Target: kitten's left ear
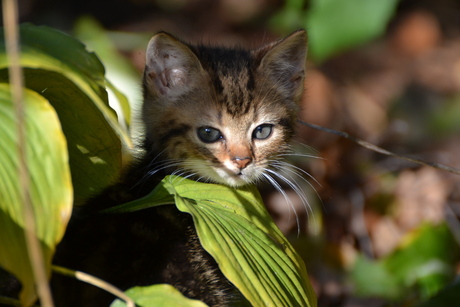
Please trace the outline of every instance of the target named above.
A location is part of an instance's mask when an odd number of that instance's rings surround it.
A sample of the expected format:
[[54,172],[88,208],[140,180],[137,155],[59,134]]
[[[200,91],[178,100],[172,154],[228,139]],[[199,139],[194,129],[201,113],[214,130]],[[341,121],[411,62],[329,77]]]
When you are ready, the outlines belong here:
[[183,94],[197,86],[201,79],[200,78],[203,74],[203,70],[199,60],[189,47],[171,35],[165,32],[160,32],[151,39],[148,45],[146,53],[146,64],[144,74],[144,80],[149,90],[153,91],[163,96],[174,98]]
[[305,30],[298,30],[289,36],[281,40],[268,45],[254,51],[254,55],[259,58],[262,58],[258,68],[262,74],[270,76],[270,77],[275,84],[285,89],[289,95],[300,96],[303,90],[303,84],[305,73],[305,69],[307,50],[307,35]]

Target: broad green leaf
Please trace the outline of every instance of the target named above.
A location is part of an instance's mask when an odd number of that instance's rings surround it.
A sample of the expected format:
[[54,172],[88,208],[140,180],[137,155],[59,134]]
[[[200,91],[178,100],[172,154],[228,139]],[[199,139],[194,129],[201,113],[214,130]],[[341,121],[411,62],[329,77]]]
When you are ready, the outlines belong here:
[[311,287],[304,264],[291,245],[272,221],[262,202],[259,194],[255,187],[249,186],[237,189],[215,184],[201,183],[174,176],[167,176],[157,188],[149,195],[142,199],[114,209],[120,211],[134,211],[156,205],[171,203],[172,201],[168,194],[174,195],[174,200],[180,211],[191,213],[202,245],[216,260],[225,276],[239,289],[253,306],[316,306],[315,295]]
[[[24,74],[26,87],[35,91],[47,99],[57,111],[62,127],[67,139],[73,183],[75,191],[75,204],[79,204],[86,198],[114,181],[121,168],[121,145],[117,133],[122,134],[117,122],[115,113],[109,108],[105,89],[104,72],[103,66],[95,55],[86,51],[83,45],[76,40],[55,30],[45,27],[37,27],[30,25],[22,25],[21,30],[21,64],[24,68]],[[0,40],[0,82],[8,82],[7,61],[4,53],[5,48],[2,40]]]
[[424,225],[407,236],[399,248],[387,257],[377,261],[368,260],[362,257],[358,258],[351,273],[351,277],[354,283],[357,294],[364,296],[375,296],[393,299],[399,299],[411,292],[424,299],[435,294],[450,282],[454,274],[454,264],[459,252],[457,245],[446,225],[442,224],[437,226],[429,225]]
[[[185,296],[172,286],[167,284],[160,284],[146,287],[135,287],[130,289],[125,292],[128,296],[134,300],[137,306],[142,307],[150,307],[154,306],[159,307],[206,307],[207,305],[200,301],[187,298]],[[117,299],[109,307],[125,307],[127,306],[125,302]]]
[[345,1],[341,0],[315,0],[311,2],[311,8],[307,14],[305,26],[309,32],[309,47],[310,53],[316,60],[321,61],[335,53],[362,43],[383,33],[386,27],[388,21],[392,15],[398,2],[397,0],[349,0]]
[[[41,244],[46,267],[49,273],[52,256],[56,245],[62,238],[71,212],[72,200],[72,187],[68,159],[66,140],[62,132],[59,120],[54,109],[45,98],[27,89],[24,93],[26,132],[26,157],[30,181],[29,192],[36,220],[37,228],[35,232]],[[30,304],[35,298],[35,288],[23,233],[24,229],[23,208],[20,193],[21,188],[18,176],[18,161],[16,123],[8,84],[0,84],[0,235],[0,265],[18,277],[23,284],[21,299],[23,303]]]
[[[104,68],[96,55],[88,52],[82,43],[67,35],[54,29],[43,26],[35,26],[28,24],[20,26],[21,48],[21,56],[20,63],[22,67],[42,69],[56,72],[61,74],[71,81],[95,103],[112,127],[123,139],[126,143],[131,144],[129,136],[122,130],[118,124],[115,112],[109,107],[105,90]],[[3,51],[0,55],[0,68],[8,66],[7,60]],[[4,49],[3,35],[0,35],[0,50]]]

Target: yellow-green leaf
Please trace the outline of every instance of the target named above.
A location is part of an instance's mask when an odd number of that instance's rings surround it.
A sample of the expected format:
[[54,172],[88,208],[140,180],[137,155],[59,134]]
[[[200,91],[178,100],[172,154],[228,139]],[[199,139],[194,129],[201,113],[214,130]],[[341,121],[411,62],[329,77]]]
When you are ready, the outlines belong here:
[[[153,307],[151,306],[160,307],[206,307],[207,305],[200,301],[187,298],[185,296],[172,286],[167,284],[160,284],[156,285],[143,287],[135,287],[128,290],[125,293],[134,300],[137,306],[142,307]],[[110,307],[127,307],[126,303],[118,299],[112,303]]]
[[175,176],[167,176],[153,192],[142,199],[118,207],[110,210],[123,212],[140,210],[148,207],[167,204],[173,202],[169,194],[174,196],[174,201],[179,210],[192,214],[199,238],[202,245],[215,259],[224,274],[242,293],[253,306],[316,306],[316,299],[315,294],[310,284],[304,263],[288,241],[274,223],[263,205],[261,198],[256,188],[252,186],[248,186],[237,189],[217,184],[201,183]]
[[[35,91],[48,100],[55,109],[58,115],[65,135],[67,139],[72,177],[75,193],[75,204],[79,204],[104,187],[112,183],[117,177],[121,168],[121,145],[119,136],[129,140],[127,133],[118,124],[116,115],[108,104],[107,93],[105,89],[104,68],[98,58],[92,53],[88,52],[80,42],[69,36],[47,27],[38,27],[30,25],[21,25],[21,54],[20,63],[24,70],[25,86]],[[2,34],[0,34],[0,82],[8,82],[8,66]]]
[[[46,268],[49,274],[52,255],[56,245],[62,239],[71,211],[73,193],[69,167],[66,140],[62,132],[59,120],[54,109],[47,100],[33,91],[24,90],[26,134],[26,160],[30,181],[29,191],[36,222],[36,235],[42,247]],[[21,299],[23,303],[30,304],[35,298],[35,290],[33,278],[24,238],[24,214],[20,191],[21,187],[18,176],[18,160],[16,123],[8,84],[0,84],[0,235],[0,265],[15,275],[23,284]]]

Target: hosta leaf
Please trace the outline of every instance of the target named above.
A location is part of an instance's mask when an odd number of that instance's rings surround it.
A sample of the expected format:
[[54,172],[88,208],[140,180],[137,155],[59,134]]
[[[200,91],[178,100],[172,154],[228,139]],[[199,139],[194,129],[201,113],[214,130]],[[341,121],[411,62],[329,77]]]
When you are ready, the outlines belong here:
[[[46,267],[49,273],[52,255],[56,245],[62,237],[70,215],[72,202],[72,187],[68,159],[66,140],[62,132],[59,120],[53,107],[43,97],[32,91],[26,89],[24,98],[25,104],[26,139],[26,157],[30,181],[29,191],[37,226],[35,233],[41,244]],[[21,296],[22,303],[29,304],[35,299],[35,289],[24,237],[24,214],[20,191],[21,187],[18,176],[18,160],[16,123],[8,84],[0,84],[0,233],[0,265],[17,276],[24,286]]]
[[[37,27],[30,25],[22,25],[21,30],[21,44],[22,52],[20,62],[23,67],[26,87],[35,91],[47,99],[56,110],[68,142],[68,147],[72,172],[72,179],[75,190],[75,204],[79,204],[86,198],[114,181],[121,167],[121,146],[118,134],[127,137],[118,124],[115,114],[108,104],[104,78],[104,68],[96,56],[88,52],[80,42],[58,31],[45,27]],[[8,63],[4,53],[4,44],[0,39],[0,82],[8,82]]]
[[[126,291],[126,294],[134,300],[137,306],[142,307],[149,307],[153,306],[160,307],[206,307],[207,305],[201,301],[189,299],[184,296],[176,289],[173,286],[165,284],[156,285],[145,287],[135,287]],[[127,307],[126,303],[118,299],[112,303],[110,307]]]
[[166,194],[173,195],[177,207],[182,211],[192,214],[197,231],[202,245],[216,260],[225,276],[239,289],[253,306],[316,306],[315,295],[309,282],[304,263],[287,240],[273,222],[265,208],[258,192],[255,187],[249,186],[237,189],[215,184],[201,183],[174,176],[167,176],[157,188],[148,196],[140,200],[119,207],[118,211],[135,211],[151,206],[165,204],[172,201]]

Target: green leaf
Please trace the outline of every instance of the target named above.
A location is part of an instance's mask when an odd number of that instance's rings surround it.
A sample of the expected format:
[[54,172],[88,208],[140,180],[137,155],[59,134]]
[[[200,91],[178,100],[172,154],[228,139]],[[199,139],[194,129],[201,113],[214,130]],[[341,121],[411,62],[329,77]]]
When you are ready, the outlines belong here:
[[399,280],[401,284],[408,286],[415,286],[419,291],[421,296],[425,298],[431,296],[436,293],[453,278],[454,270],[454,262],[459,253],[458,246],[453,237],[447,225],[443,224],[438,225],[424,224],[405,238],[400,248],[384,260],[383,263],[389,272]]
[[405,290],[405,289],[398,279],[393,276],[385,267],[381,262],[370,260],[362,256],[357,258],[350,276],[353,282],[355,289],[354,293],[359,296],[372,297],[384,297],[390,299],[396,299],[401,297]]
[[256,187],[248,186],[237,189],[215,184],[201,183],[175,176],[167,176],[153,192],[143,199],[114,209],[122,211],[134,211],[157,205],[162,205],[172,201],[167,194],[174,195],[176,206],[182,211],[192,214],[201,244],[215,259],[225,276],[239,289],[253,306],[316,306],[315,295],[311,287],[303,260],[299,256],[271,219],[263,204]]
[[[153,306],[160,307],[206,307],[207,305],[200,301],[187,298],[171,285],[163,284],[156,285],[143,287],[135,287],[130,289],[125,292],[128,296],[134,300],[137,306],[144,307],[149,307]],[[109,306],[112,307],[127,307],[126,303],[118,299]]]
[[[51,260],[56,244],[61,240],[71,213],[72,199],[72,187],[68,159],[66,140],[62,132],[59,120],[54,109],[47,100],[33,91],[25,90],[24,94],[25,110],[27,163],[30,181],[30,187],[29,191],[37,226],[35,233],[41,244],[47,272],[50,271]],[[15,275],[23,284],[21,299],[22,303],[29,305],[35,300],[35,288],[24,236],[24,214],[20,191],[21,188],[18,175],[18,165],[19,161],[17,149],[16,119],[14,113],[8,84],[0,84],[0,148],[0,265]]]
[[[121,146],[119,135],[127,138],[126,132],[122,130],[118,124],[115,113],[108,105],[107,94],[105,90],[104,69],[97,57],[93,54],[88,52],[80,42],[58,31],[45,27],[37,27],[30,25],[22,25],[21,30],[21,64],[24,68],[24,74],[26,87],[35,91],[44,97],[50,102],[57,112],[67,139],[72,173],[72,179],[75,191],[75,204],[78,205],[91,195],[113,182],[118,175],[121,168]],[[5,47],[0,34],[0,82],[8,82],[8,64],[5,54]]]
[[305,26],[309,32],[309,47],[310,53],[316,60],[321,61],[338,52],[364,42],[377,36],[383,33],[386,27],[388,21],[392,15],[398,2],[397,0],[349,0],[345,1],[341,0],[314,0],[311,4],[311,8],[307,15]]
[[358,294],[364,296],[375,296],[396,299],[406,296],[408,292],[412,292],[425,299],[435,294],[453,279],[455,260],[458,256],[459,249],[448,228],[445,224],[435,226],[427,224],[422,226],[408,235],[397,250],[388,256],[378,261],[373,261],[360,257],[355,264],[351,276]]

